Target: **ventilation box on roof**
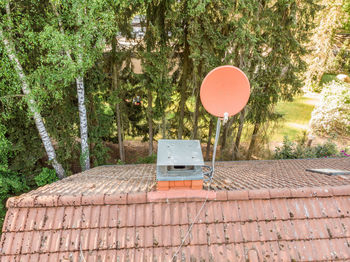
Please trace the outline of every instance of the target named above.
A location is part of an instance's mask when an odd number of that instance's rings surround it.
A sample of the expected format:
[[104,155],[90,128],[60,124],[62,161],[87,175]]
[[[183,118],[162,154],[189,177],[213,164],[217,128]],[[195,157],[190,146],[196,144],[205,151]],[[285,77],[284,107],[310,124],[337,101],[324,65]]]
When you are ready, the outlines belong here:
[[166,190],[170,188],[182,188],[202,189],[203,177],[202,167],[204,164],[200,143],[198,140],[158,140],[157,167],[157,172],[158,190]]

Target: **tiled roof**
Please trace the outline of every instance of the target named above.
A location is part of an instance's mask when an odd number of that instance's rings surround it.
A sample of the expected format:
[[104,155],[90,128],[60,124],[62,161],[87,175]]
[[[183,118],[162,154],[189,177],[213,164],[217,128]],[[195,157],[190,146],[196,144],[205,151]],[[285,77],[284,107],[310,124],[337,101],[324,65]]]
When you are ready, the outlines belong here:
[[[56,200],[46,197],[35,202],[21,203],[10,202],[10,207],[5,220],[1,242],[2,254],[1,261],[54,261],[63,260],[79,261],[79,257],[84,257],[88,261],[171,261],[172,256],[179,246],[181,241],[202,204],[207,191],[202,191],[202,195],[196,199],[192,198],[169,199],[155,199],[153,195],[160,192],[136,193],[99,198],[81,197],[76,199]],[[300,261],[341,260],[350,257],[350,185],[337,187],[308,189],[270,189],[243,191],[225,191],[211,192],[209,199],[194,226],[189,237],[180,252],[177,261],[226,261],[227,257],[231,261],[290,261]],[[179,197],[183,192],[177,192]]]
[[[350,170],[350,158],[325,158],[323,159],[270,160],[263,161],[217,162],[215,171],[214,180],[211,186],[210,190],[228,190],[251,189],[274,188],[290,188],[309,187],[334,186],[350,184],[350,175],[348,180],[346,176],[330,176],[306,171],[306,169],[325,168],[332,168]],[[33,195],[31,196],[44,195],[77,195],[81,194],[86,195],[125,193],[136,192],[148,192],[156,190],[156,166],[152,164],[145,164],[141,165],[128,165],[106,166],[97,167],[46,186],[22,196]]]
[[[217,186],[212,191],[198,190],[153,192],[154,177],[149,172],[155,169],[153,165],[110,167],[96,168],[21,196],[9,199],[7,203],[8,209],[3,228],[0,245],[1,261],[170,261],[206,198],[208,199],[175,261],[325,261],[350,260],[350,184],[346,178],[336,177],[306,172],[304,168],[328,168],[349,169],[349,164],[341,159],[326,159],[322,160],[301,160],[225,163],[219,163],[216,184],[222,183],[229,185],[225,179],[237,180],[242,178],[241,190],[222,190]],[[246,190],[255,183],[250,173],[260,174],[260,180],[255,181],[257,188]],[[279,190],[276,176],[284,179]],[[144,175],[143,180],[135,179],[138,175]]]

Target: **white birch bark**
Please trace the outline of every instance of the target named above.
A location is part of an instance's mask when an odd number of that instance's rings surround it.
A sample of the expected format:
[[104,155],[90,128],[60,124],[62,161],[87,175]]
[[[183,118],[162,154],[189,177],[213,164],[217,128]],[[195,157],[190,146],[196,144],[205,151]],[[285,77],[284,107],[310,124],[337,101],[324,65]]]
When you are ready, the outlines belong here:
[[27,100],[28,107],[30,111],[33,115],[34,120],[48,157],[48,158],[55,170],[60,180],[65,177],[65,172],[61,164],[57,160],[54,148],[51,141],[46,129],[42,118],[40,114],[36,105],[36,101],[34,99],[31,95],[31,91],[28,85],[25,74],[21,65],[8,39],[4,36],[2,28],[0,26],[0,38],[4,45],[9,58],[14,65],[15,70],[21,82],[23,94],[26,96]]
[[82,165],[83,170],[91,169],[90,168],[89,146],[88,144],[88,130],[87,117],[85,103],[85,96],[84,92],[85,90],[83,77],[81,76],[80,76],[76,78],[77,91],[78,101],[79,116],[80,122],[80,129],[81,143]]
[[[89,154],[88,135],[88,130],[87,117],[85,103],[85,92],[84,79],[82,75],[79,75],[76,79],[77,95],[78,101],[78,105],[80,124],[81,151],[81,164],[82,170],[86,170],[90,169],[90,158]],[[52,4],[53,9],[58,20],[60,32],[64,35],[64,31],[61,18],[53,2]],[[72,62],[73,60],[71,54],[68,48],[64,47],[67,56]],[[82,55],[80,52],[78,55],[78,65],[82,65]],[[80,24],[81,20],[78,16],[78,23]],[[80,43],[78,43],[79,50],[81,48]]]
[[[80,75],[76,78],[78,105],[80,123],[80,127],[81,145],[82,167],[84,171],[90,169],[90,158],[89,154],[88,135],[88,127],[86,110],[85,103],[85,96],[84,92],[85,92],[84,80],[82,75]],[[77,58],[77,62],[80,67],[82,64],[82,60],[81,45],[79,41],[78,45],[79,49]],[[78,23],[80,23],[80,16],[78,19]]]

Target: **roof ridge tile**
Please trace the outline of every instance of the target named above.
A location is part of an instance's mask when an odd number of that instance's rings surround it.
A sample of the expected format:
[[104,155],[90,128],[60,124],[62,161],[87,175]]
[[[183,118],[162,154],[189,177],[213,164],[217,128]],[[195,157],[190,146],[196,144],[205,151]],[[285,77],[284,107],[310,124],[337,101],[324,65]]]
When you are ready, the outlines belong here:
[[32,207],[34,206],[34,202],[35,198],[34,196],[27,196],[29,197],[23,196],[14,196],[16,197],[12,197],[7,200],[6,205],[7,208],[14,207]]
[[104,204],[111,204],[109,205],[118,204],[127,204],[127,194],[125,193],[119,193],[115,194],[105,194],[104,197]]
[[268,189],[254,189],[252,190],[248,190],[248,193],[249,199],[270,199],[270,194]]
[[269,191],[270,197],[271,199],[278,198],[290,198],[291,196],[291,189],[287,188],[273,188],[275,189],[270,189]]
[[226,190],[219,190],[221,191],[217,191],[216,194],[216,200],[223,201],[229,200],[228,199],[228,191]]
[[291,191],[291,197],[294,198],[298,198],[313,197],[311,188],[307,187],[302,187],[304,188],[292,188]]
[[45,207],[52,206],[56,206],[58,205],[58,201],[59,197],[58,195],[40,195],[36,197],[35,196],[33,205],[36,206],[41,206]]
[[26,194],[19,196],[9,198],[6,204],[7,208],[14,207],[44,207],[67,206],[93,205],[134,204],[139,204],[153,202],[190,202],[203,201],[208,195],[208,200],[222,201],[231,200],[244,200],[290,198],[304,198],[321,197],[344,196],[350,196],[350,185],[342,185],[331,187],[315,187],[291,188],[259,189],[230,191],[230,190],[213,191],[201,190],[171,190],[167,191],[137,192],[109,194],[83,195],[30,195]]
[[136,192],[134,193],[128,193],[127,196],[127,202],[128,204],[132,204],[147,203],[147,193],[145,192]]
[[103,205],[105,201],[105,195],[103,194],[98,194],[94,195],[82,195],[81,202],[82,205]]
[[81,205],[82,201],[82,195],[60,195],[57,202],[58,204],[58,206],[67,206],[65,205],[77,206]]
[[[318,187],[316,188],[311,188],[312,192],[313,197],[314,196],[323,197],[330,197],[334,195],[333,190],[333,188],[331,187]],[[348,192],[350,193],[350,189]]]
[[336,196],[349,196],[350,194],[350,185],[342,185],[341,186],[333,187],[332,189],[333,191],[333,195]]
[[[148,192],[147,195],[147,202],[181,202],[198,201],[202,201],[207,198],[209,200],[215,200],[219,191],[197,190],[189,190],[185,189],[183,190],[178,190],[158,191]],[[224,197],[224,192],[220,197]]]
[[227,192],[228,198],[228,200],[249,200],[248,190],[238,190],[236,191],[229,191]]

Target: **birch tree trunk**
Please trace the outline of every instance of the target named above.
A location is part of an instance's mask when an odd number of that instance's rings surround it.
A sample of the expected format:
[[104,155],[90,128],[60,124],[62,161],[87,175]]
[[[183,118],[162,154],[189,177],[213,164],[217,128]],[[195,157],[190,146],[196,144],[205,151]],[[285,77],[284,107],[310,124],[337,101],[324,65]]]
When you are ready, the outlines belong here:
[[[85,104],[85,89],[83,76],[79,75],[76,79],[77,94],[78,102],[78,106],[80,125],[81,150],[81,164],[82,170],[86,170],[90,169],[90,158],[89,154],[88,135],[88,129],[87,116]],[[59,28],[62,35],[65,35],[61,18],[56,8],[54,3],[51,3],[59,24]],[[71,54],[68,48],[64,46],[65,52],[68,58],[73,61]],[[79,52],[77,61],[80,66],[82,63],[82,54]],[[78,19],[78,24],[82,23],[80,17]],[[79,49],[81,49],[80,43],[78,43]]]
[[80,124],[81,149],[81,160],[82,170],[86,170],[90,169],[90,158],[89,154],[88,135],[88,129],[87,116],[85,104],[85,92],[84,81],[82,76],[78,76],[76,79],[77,93],[78,101],[78,105]]
[[[83,170],[87,170],[90,169],[90,158],[89,154],[88,135],[88,127],[86,110],[85,103],[85,89],[83,75],[81,71],[76,79],[76,80],[78,103],[79,116],[80,124],[81,149],[81,165]],[[78,47],[79,49],[77,57],[77,63],[79,67],[82,67],[82,50],[80,40],[80,34],[78,34],[79,38],[78,43]],[[81,13],[79,11],[78,18],[78,25],[82,24],[81,23],[81,16],[80,18]],[[63,28],[61,25],[61,29],[63,32]]]
[[60,180],[65,177],[65,172],[61,164],[57,160],[56,153],[46,129],[41,115],[38,111],[35,99],[31,95],[31,91],[28,85],[24,71],[9,40],[3,35],[3,31],[0,26],[0,38],[3,43],[7,53],[10,60],[13,64],[16,72],[21,83],[22,91],[26,98],[29,110],[32,114],[37,128],[42,141],[49,160],[54,168]]

